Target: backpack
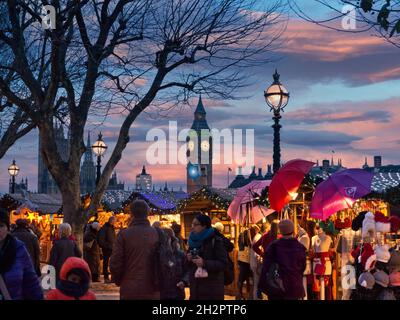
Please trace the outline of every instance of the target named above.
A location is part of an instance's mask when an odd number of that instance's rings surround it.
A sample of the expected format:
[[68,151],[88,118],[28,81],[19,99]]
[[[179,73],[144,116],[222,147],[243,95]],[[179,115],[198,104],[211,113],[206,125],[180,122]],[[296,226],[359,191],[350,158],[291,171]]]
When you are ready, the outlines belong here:
[[178,263],[177,259],[172,249],[168,244],[167,239],[161,229],[156,227],[156,230],[158,234],[159,240],[156,246],[153,258],[153,283],[156,288],[161,289],[163,286],[164,279],[172,278],[176,276],[176,266]]
[[[232,284],[234,280],[234,264],[230,257],[228,252],[226,250],[227,259],[227,263],[224,270],[224,285],[226,286]],[[212,247],[214,251],[215,242],[215,238],[213,238],[212,241]]]
[[[282,278],[280,276],[280,268],[278,263],[274,262],[270,266],[269,271],[268,269],[265,273],[263,269],[262,276],[265,278],[261,278],[260,281],[259,286],[262,292],[269,296],[280,297],[284,296],[286,290],[285,289]],[[269,249],[273,251],[273,256],[277,255],[276,254],[276,245],[271,244]]]

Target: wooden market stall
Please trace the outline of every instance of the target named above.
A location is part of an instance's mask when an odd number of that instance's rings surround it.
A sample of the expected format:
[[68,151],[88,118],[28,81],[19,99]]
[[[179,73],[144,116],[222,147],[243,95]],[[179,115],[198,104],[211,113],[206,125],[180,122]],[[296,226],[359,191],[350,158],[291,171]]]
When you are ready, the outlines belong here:
[[57,194],[53,195],[43,194],[39,194],[24,192],[25,193],[7,194],[0,199],[0,206],[6,208],[10,214],[10,220],[12,227],[13,227],[18,219],[28,219],[31,228],[39,238],[40,250],[41,254],[40,259],[40,263],[45,263],[48,261],[52,244],[58,230],[58,226],[63,222],[63,216],[61,212],[62,203],[61,196]]

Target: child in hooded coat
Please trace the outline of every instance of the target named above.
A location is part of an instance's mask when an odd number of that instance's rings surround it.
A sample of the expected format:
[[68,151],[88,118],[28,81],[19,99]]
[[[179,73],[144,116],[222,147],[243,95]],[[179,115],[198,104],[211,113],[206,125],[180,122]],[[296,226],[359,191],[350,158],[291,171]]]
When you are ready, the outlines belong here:
[[96,296],[93,292],[89,290],[89,287],[91,279],[91,274],[90,269],[87,263],[82,259],[75,257],[69,257],[65,262],[61,269],[60,274],[60,279],[57,284],[57,288],[52,290],[48,292],[46,296],[46,300],[96,300]]

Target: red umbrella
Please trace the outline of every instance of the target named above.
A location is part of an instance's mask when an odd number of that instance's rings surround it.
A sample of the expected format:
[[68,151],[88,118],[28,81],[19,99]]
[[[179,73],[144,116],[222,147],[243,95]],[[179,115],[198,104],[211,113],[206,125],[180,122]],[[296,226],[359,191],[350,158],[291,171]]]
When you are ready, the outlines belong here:
[[283,166],[280,169],[274,176],[270,185],[268,193],[271,208],[277,211],[281,211],[286,204],[287,204],[297,196],[297,191],[303,180],[306,174],[308,174],[315,163],[308,161],[299,159],[295,159],[288,162]]

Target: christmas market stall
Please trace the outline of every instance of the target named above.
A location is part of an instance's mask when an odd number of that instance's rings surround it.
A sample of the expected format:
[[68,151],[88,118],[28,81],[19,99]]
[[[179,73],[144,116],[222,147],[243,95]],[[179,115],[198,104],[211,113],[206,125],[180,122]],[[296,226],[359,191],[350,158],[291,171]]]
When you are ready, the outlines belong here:
[[177,210],[178,203],[185,200],[187,197],[187,193],[180,191],[133,191],[130,195],[122,204],[120,211],[128,214],[129,207],[132,202],[136,200],[144,200],[149,206],[151,211],[149,215],[149,219],[151,224],[157,221],[160,222],[161,227],[170,227],[173,222],[181,224],[181,217]]
[[48,262],[52,241],[57,234],[58,227],[63,221],[63,216],[61,212],[62,201],[60,195],[56,194],[52,195],[46,194],[37,194],[26,192],[15,194],[5,194],[0,200],[0,206],[6,208],[10,214],[10,221],[13,227],[18,219],[28,219],[31,228],[35,233],[38,236],[41,250],[41,255],[40,259],[42,263]]

